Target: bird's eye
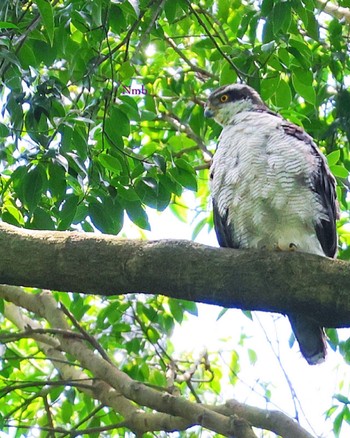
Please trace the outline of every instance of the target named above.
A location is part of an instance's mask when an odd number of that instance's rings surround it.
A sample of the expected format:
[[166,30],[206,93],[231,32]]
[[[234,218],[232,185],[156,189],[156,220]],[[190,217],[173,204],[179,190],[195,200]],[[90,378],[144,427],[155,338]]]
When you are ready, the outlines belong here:
[[223,103],[227,101],[229,97],[227,94],[225,94],[220,97],[220,101]]

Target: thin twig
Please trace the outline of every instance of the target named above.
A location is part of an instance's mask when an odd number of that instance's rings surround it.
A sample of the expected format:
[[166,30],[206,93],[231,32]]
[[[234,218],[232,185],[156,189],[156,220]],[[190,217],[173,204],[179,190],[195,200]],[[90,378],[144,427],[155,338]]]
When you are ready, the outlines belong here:
[[[208,77],[215,80],[218,80],[218,77],[212,73],[199,67],[192,63],[190,59],[179,49],[173,39],[168,36],[164,33],[164,36],[165,40],[168,44],[185,62],[190,68],[192,71],[196,72],[201,76]],[[200,79],[205,80],[200,77]]]
[[187,125],[182,124],[179,118],[175,114],[168,112],[170,113],[160,113],[161,119],[167,122],[173,126],[177,131],[185,133],[187,136],[196,142],[199,149],[203,152],[204,156],[204,160],[210,161],[213,155],[207,148],[203,141],[198,135],[194,133],[192,129]]
[[111,364],[112,364],[112,362],[102,347],[96,340],[96,339],[85,330],[84,330],[70,311],[65,307],[63,303],[60,303],[61,308],[63,312],[71,321],[76,329],[80,332],[81,336],[81,338],[87,340],[100,354],[105,360]]
[[313,429],[312,425],[308,420],[308,418],[297,395],[292,383],[286,371],[282,362],[279,354],[274,349],[266,331],[258,316],[256,314],[255,317],[258,322],[273,353],[279,365],[291,394],[292,400],[294,406],[295,414],[295,418],[299,423],[299,414],[297,404],[299,405],[299,408],[308,424],[314,434],[315,432]]
[[69,337],[74,337],[84,339],[84,337],[80,334],[65,330],[59,329],[55,329],[39,328],[35,329],[28,327],[24,332],[16,333],[12,333],[0,336],[0,342],[4,344],[17,341],[21,339],[30,338],[37,334],[52,334]]
[[198,22],[204,29],[207,35],[211,40],[216,48],[223,57],[230,65],[237,74],[241,81],[247,75],[238,68],[233,62],[230,58],[230,57],[226,55],[216,41],[216,40],[210,32],[210,31],[197,12],[192,6],[189,1],[189,8],[195,16]]
[[149,24],[147,28],[142,34],[141,38],[135,50],[134,54],[138,54],[138,53],[151,32],[154,25],[162,11],[164,7],[166,0],[160,0],[157,6],[154,11]]

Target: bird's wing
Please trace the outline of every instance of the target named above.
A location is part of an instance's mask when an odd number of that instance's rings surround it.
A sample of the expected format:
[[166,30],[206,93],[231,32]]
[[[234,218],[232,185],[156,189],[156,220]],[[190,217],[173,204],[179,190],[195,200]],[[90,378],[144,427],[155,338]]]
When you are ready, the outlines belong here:
[[336,183],[335,179],[331,173],[325,158],[318,149],[312,138],[299,127],[286,121],[282,126],[286,134],[294,137],[309,145],[311,154],[317,157],[318,166],[312,174],[311,179],[312,190],[316,193],[320,200],[327,216],[329,220],[321,219],[315,226],[316,235],[326,256],[331,257],[335,257],[337,250],[336,220],[339,216],[339,211],[336,193]]
[[213,212],[214,226],[218,242],[221,247],[236,248],[240,246],[234,242],[233,237],[233,225],[228,223],[228,208],[223,216],[221,215],[214,199],[213,200]]

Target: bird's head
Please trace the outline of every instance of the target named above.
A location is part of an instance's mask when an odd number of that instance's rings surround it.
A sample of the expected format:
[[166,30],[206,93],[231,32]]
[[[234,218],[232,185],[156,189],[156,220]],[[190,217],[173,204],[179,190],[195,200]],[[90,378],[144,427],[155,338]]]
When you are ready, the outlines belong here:
[[236,114],[245,111],[250,111],[259,108],[266,108],[266,106],[257,92],[252,88],[243,84],[232,84],[223,86],[214,91],[209,97],[205,107],[205,111],[204,113],[206,117],[213,117],[217,123],[223,126],[228,125]]

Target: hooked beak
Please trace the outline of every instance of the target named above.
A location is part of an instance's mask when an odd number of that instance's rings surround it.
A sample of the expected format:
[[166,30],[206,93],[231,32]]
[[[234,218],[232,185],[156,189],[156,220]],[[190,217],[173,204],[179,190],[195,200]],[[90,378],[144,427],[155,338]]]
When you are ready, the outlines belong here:
[[212,118],[214,117],[214,113],[209,107],[205,107],[204,114],[205,117]]

